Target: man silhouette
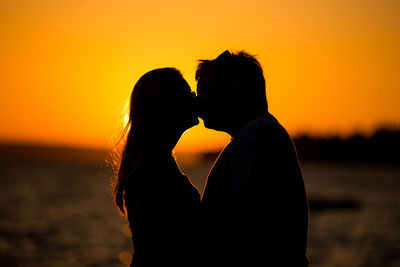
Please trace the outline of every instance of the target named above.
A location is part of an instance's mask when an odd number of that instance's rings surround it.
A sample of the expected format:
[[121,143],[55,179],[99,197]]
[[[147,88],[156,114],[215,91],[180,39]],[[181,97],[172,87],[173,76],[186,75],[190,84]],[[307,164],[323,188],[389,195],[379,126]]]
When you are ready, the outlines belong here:
[[243,51],[235,54],[226,51],[213,60],[201,60],[196,71],[197,88],[200,114],[206,127],[226,132],[232,137],[231,141],[221,153],[210,172],[201,202],[201,215],[200,258],[203,266],[308,266],[306,251],[308,219],[308,204],[303,180],[295,148],[287,132],[269,112],[265,92],[265,81],[260,63],[252,56]]

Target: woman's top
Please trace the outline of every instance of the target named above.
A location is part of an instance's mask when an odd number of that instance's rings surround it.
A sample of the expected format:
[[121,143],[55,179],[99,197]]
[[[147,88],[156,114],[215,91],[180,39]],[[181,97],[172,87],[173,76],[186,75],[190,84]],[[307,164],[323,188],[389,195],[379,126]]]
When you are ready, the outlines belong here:
[[162,163],[145,166],[132,170],[128,176],[124,198],[128,216],[129,224],[132,234],[132,239],[134,250],[133,259],[131,265],[136,267],[161,266],[191,266],[194,254],[193,247],[195,238],[194,231],[200,198],[198,191],[191,183],[187,177],[181,173],[174,160],[170,160]]

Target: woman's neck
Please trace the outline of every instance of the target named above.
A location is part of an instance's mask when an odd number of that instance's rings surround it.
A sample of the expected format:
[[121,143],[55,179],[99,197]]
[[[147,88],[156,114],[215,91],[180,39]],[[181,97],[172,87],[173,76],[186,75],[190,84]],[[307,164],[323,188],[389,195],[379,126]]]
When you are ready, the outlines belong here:
[[[157,162],[164,163],[170,160],[174,160],[173,155],[173,150],[179,140],[182,133],[174,132],[176,133],[168,133],[168,131],[164,131],[164,133],[161,131],[151,131],[146,137],[143,141],[146,141],[141,144],[141,154],[137,156],[141,166],[143,162],[144,163],[148,163]],[[158,134],[161,132],[162,134]]]

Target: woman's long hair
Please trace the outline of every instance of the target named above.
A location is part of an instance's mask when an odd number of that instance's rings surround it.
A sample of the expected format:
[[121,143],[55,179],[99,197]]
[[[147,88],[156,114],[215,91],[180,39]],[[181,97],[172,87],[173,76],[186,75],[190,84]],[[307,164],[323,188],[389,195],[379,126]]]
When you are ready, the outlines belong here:
[[116,205],[122,215],[126,217],[127,213],[124,201],[124,197],[128,176],[137,162],[141,160],[146,154],[146,148],[150,143],[157,126],[157,124],[161,124],[170,103],[174,100],[172,91],[176,90],[176,86],[185,82],[180,72],[174,68],[162,68],[150,71],[143,75],[135,85],[130,98],[129,119],[124,129],[120,139],[114,147],[112,158],[112,163],[115,174],[113,184],[113,198]]

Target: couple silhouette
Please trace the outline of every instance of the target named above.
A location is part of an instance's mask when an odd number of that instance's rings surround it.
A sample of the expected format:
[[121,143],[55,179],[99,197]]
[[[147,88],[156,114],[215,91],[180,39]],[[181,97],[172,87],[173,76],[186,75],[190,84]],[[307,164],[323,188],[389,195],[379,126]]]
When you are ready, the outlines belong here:
[[[143,75],[135,85],[131,95],[129,119],[125,141],[118,168],[114,190],[114,200],[121,213],[127,216],[132,234],[134,253],[131,266],[242,266],[309,266],[306,254],[308,219],[308,203],[302,175],[294,145],[288,133],[269,112],[265,91],[265,81],[261,65],[256,58],[245,52],[233,53],[226,51],[213,60],[200,60],[196,73],[197,95],[193,93],[179,71],[173,68],[155,69]],[[185,130],[199,123],[198,117],[203,118],[205,127],[228,133],[233,138],[221,153],[210,171],[202,198],[197,190],[180,170],[171,152]]]

